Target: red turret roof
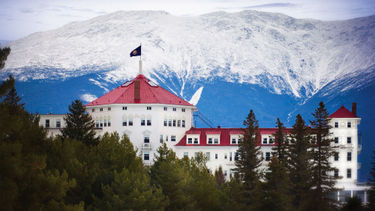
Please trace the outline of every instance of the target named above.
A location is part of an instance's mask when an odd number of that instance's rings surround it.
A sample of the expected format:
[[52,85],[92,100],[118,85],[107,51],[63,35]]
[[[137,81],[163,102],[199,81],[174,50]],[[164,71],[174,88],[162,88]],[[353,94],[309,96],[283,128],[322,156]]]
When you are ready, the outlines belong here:
[[343,106],[341,107],[335,112],[328,117],[330,118],[358,118],[357,116],[353,114],[353,113]]
[[[101,97],[87,104],[86,106],[94,106],[110,104],[167,104],[187,106],[194,106],[168,91],[154,83],[148,79],[144,76],[140,74],[135,78],[131,81],[129,81],[118,87]],[[139,85],[136,85],[136,81],[139,81]]]
[[[241,135],[245,132],[243,132],[243,128],[192,128],[186,132],[185,135],[175,146],[237,146],[237,144],[231,144],[230,141],[231,135]],[[267,146],[275,146],[276,144],[277,143],[269,144],[261,144],[261,135],[271,135],[276,133],[277,129],[278,128],[259,128],[259,131],[260,135],[258,141],[258,145]],[[186,135],[191,135],[194,134],[199,135],[200,140],[199,144],[187,144],[186,139]],[[220,135],[220,143],[218,144],[207,144],[207,135],[217,135],[215,134]],[[289,134],[291,130],[290,128],[285,128],[287,129],[284,129],[285,134]]]

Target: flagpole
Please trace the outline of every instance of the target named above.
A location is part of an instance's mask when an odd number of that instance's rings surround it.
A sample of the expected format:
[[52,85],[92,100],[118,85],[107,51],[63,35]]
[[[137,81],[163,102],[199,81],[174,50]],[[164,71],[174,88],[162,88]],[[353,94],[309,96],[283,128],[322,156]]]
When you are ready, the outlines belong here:
[[[141,59],[142,53],[140,54],[139,67],[139,74],[142,74],[143,76],[142,67],[142,60]],[[140,42],[140,46],[141,48],[141,44]]]

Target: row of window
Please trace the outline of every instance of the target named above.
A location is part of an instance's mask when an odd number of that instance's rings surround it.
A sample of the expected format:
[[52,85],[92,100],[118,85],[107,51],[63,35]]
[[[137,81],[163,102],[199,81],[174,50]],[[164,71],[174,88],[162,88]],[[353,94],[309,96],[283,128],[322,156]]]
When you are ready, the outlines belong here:
[[[351,144],[352,142],[352,137],[347,137],[347,141],[346,142],[347,144]],[[338,144],[339,142],[339,137],[335,137],[334,139],[334,143]]]
[[172,121],[172,119],[166,120],[168,119],[164,119],[164,126],[167,127],[167,126],[170,127],[183,127],[183,129],[186,125],[185,124],[185,120],[177,120],[173,119]]
[[[147,106],[146,109],[147,110],[152,110],[152,107],[151,106]],[[122,109],[123,110],[128,110],[127,106],[123,106]],[[172,111],[177,111],[177,109],[178,108],[174,107],[173,106]],[[97,109],[93,108],[91,109],[92,113],[96,111],[96,110]],[[104,108],[99,108],[100,113],[101,112],[104,111]],[[107,109],[106,107],[107,111],[111,111],[111,107],[107,107]],[[181,112],[185,112],[185,108],[181,108]],[[168,107],[164,107],[164,111],[167,111],[168,109]]]
[[[348,168],[346,172],[346,178],[350,179],[351,177],[352,179],[352,169]],[[339,177],[339,171],[340,170],[336,169],[334,171],[334,177],[337,178]]]
[[[351,122],[349,122],[351,121],[347,122],[346,126],[348,127],[346,128],[351,128],[352,126]],[[339,128],[339,122],[335,122],[334,125],[335,128]]]
[[[163,136],[161,133],[160,138],[160,143],[163,143],[164,141],[168,142],[169,140],[169,136],[167,135]],[[175,142],[176,140],[176,136],[175,135],[171,135],[170,137],[170,141]]]
[[[347,161],[351,161],[352,159],[352,152],[347,152]],[[339,154],[340,153],[336,152],[334,154],[334,161],[339,161]]]
[[[229,161],[238,160],[239,157],[238,152],[230,152],[229,155]],[[212,160],[211,159],[211,153],[209,152],[205,152],[204,154],[208,161]],[[219,154],[217,153],[215,153],[213,159],[218,160],[219,158]],[[198,157],[198,153],[200,152],[194,152],[194,158],[197,159]],[[189,152],[184,152],[184,157],[189,157]],[[224,159],[228,159],[228,155],[226,152],[224,155]]]
[[[209,145],[213,145],[220,144],[220,135],[207,135],[206,143]],[[190,135],[192,136],[187,136],[187,144],[200,144],[200,140],[199,135]],[[238,144],[244,139],[239,135],[233,135],[231,139],[231,144]]]
[[95,127],[97,128],[110,127],[111,125],[111,121],[109,118],[108,120],[106,119],[102,120],[96,120],[95,123]]
[[[51,126],[50,121],[51,123],[50,119],[46,119],[45,122],[45,128],[50,128]],[[56,126],[55,124],[56,128],[61,128],[61,120],[60,119],[56,119]]]

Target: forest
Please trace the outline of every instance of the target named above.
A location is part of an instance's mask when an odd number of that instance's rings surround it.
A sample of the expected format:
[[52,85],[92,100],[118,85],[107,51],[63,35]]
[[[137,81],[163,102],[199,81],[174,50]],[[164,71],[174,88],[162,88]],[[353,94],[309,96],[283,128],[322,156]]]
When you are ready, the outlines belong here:
[[[54,137],[48,137],[47,132],[39,123],[39,116],[26,111],[15,88],[15,80],[11,76],[0,84],[0,210],[375,210],[375,188],[373,184],[369,194],[369,203],[364,206],[356,196],[339,205],[329,194],[336,190],[334,186],[337,179],[332,173],[334,169],[328,161],[336,149],[329,144],[334,140],[329,139],[328,113],[322,101],[312,114],[313,120],[307,124],[301,116],[297,114],[291,133],[287,135],[283,133],[284,124],[277,119],[275,125],[278,129],[275,134],[275,152],[266,171],[259,171],[261,160],[257,139],[259,126],[254,113],[251,109],[248,116],[244,118],[244,140],[240,142],[238,150],[239,158],[236,162],[237,173],[229,180],[225,180],[221,168],[211,173],[206,166],[206,159],[202,152],[197,158],[178,158],[175,153],[164,144],[158,149],[154,163],[150,166],[144,165],[141,158],[126,135],[120,137],[118,133],[107,134],[98,138],[95,133],[95,125],[90,115],[86,113],[82,102],[78,100],[73,101],[65,118],[67,126],[61,130],[61,135]],[[372,174],[372,183],[375,179],[375,163]],[[3,68],[3,61],[7,58],[1,55]]]

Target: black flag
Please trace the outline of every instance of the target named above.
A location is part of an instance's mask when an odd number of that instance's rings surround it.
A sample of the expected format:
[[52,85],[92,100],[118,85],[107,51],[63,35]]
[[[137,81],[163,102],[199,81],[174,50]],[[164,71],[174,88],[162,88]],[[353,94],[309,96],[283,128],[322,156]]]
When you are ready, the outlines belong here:
[[132,51],[131,50],[130,57],[137,56],[141,56],[141,46],[138,47]]

